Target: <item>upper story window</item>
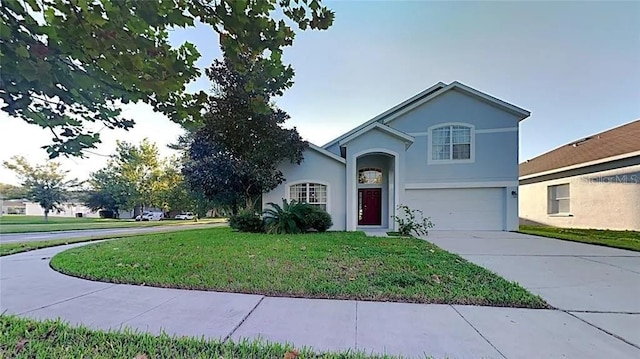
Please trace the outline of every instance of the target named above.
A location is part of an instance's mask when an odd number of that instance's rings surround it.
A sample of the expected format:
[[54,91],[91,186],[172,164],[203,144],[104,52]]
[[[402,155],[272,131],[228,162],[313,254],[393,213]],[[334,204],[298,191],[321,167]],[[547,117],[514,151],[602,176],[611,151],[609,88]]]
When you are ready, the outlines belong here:
[[302,183],[289,186],[289,196],[290,200],[295,200],[301,202],[303,202],[320,207],[321,208],[326,211],[327,209],[327,186],[322,184],[316,183]]
[[382,170],[375,168],[363,168],[358,171],[358,184],[382,184],[383,178],[382,174]]
[[473,161],[473,127],[461,124],[452,124],[450,125],[445,125],[433,128],[429,130],[431,152],[430,161],[439,162],[455,162],[459,161],[468,162]]

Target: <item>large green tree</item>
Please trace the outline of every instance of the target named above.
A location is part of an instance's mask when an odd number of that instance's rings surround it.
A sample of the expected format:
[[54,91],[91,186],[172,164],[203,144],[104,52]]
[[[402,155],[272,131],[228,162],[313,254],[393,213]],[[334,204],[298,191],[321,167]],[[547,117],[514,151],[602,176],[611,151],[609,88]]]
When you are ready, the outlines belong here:
[[115,181],[128,189],[129,197],[127,202],[128,208],[140,208],[141,211],[150,206],[159,207],[162,205],[159,195],[162,186],[159,180],[162,173],[162,161],[156,144],[145,139],[137,145],[122,141],[118,141],[116,151],[112,156],[107,165],[107,170]]
[[59,211],[62,209],[61,204],[68,199],[68,192],[78,187],[80,183],[75,179],[67,179],[68,171],[62,169],[59,163],[50,161],[44,164],[37,165],[33,165],[28,162],[26,158],[19,156],[15,156],[9,161],[3,161],[5,167],[15,172],[21,182],[21,185],[27,189],[27,198],[38,203],[43,208],[45,221],[48,221],[48,216],[51,211]]
[[186,181],[182,172],[182,161],[181,157],[173,157],[164,161],[161,174],[158,179],[160,188],[158,195],[162,203],[162,207],[167,211],[190,211],[198,214],[199,217],[205,217],[209,211],[213,211],[217,213],[223,213],[225,208],[224,203],[218,203],[208,199],[199,192],[193,191]]
[[[327,29],[332,23],[334,14],[321,4],[321,0],[164,0],[150,1],[128,0],[3,0],[0,9],[0,103],[4,112],[51,131],[54,142],[46,148],[51,157],[81,154],[84,149],[95,147],[100,140],[99,130],[87,125],[93,122],[107,128],[132,128],[134,119],[120,117],[120,104],[140,101],[150,104],[158,111],[188,128],[200,123],[201,106],[206,99],[205,93],[187,94],[184,86],[201,75],[194,62],[200,57],[197,49],[188,42],[173,48],[169,42],[169,31],[177,27],[193,27],[198,22],[210,27],[220,34],[220,40],[228,60],[248,53],[263,60],[263,66],[273,78],[292,70],[281,62],[282,49],[293,44],[294,28]],[[244,63],[230,61],[242,72]]]
[[[283,128],[283,124],[289,118],[288,114],[274,105],[270,99],[281,94],[284,90],[290,86],[293,73],[289,68],[274,76],[269,62],[253,53],[244,53],[235,59],[216,60],[207,72],[215,90],[209,99],[202,127],[194,134],[189,151],[189,158],[185,163],[183,173],[192,187],[201,191],[209,198],[229,203],[236,213],[239,206],[253,209],[256,200],[263,193],[271,190],[284,181],[284,177],[278,166],[283,160],[299,164],[303,159],[303,152],[307,145],[301,138],[295,128],[291,129]],[[241,62],[240,68],[236,64]]]
[[120,210],[133,208],[130,205],[135,201],[136,195],[135,188],[121,176],[117,169],[113,166],[108,166],[91,174],[88,183],[90,189],[85,198],[85,205],[95,211],[102,210],[111,211],[115,218],[120,218]]

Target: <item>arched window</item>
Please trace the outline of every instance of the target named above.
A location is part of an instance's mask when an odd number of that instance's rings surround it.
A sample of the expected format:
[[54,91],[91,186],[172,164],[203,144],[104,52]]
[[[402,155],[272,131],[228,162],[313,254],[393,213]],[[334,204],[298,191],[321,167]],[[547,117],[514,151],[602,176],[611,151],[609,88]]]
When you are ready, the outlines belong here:
[[430,159],[434,161],[447,161],[472,160],[473,127],[459,124],[454,124],[432,128],[430,132],[431,154]]
[[382,184],[383,177],[382,174],[382,170],[375,168],[363,168],[358,171],[358,184]]
[[311,205],[317,206],[321,208],[326,211],[327,209],[327,186],[322,184],[316,183],[301,183],[289,186],[289,196],[290,200],[294,200],[307,203]]

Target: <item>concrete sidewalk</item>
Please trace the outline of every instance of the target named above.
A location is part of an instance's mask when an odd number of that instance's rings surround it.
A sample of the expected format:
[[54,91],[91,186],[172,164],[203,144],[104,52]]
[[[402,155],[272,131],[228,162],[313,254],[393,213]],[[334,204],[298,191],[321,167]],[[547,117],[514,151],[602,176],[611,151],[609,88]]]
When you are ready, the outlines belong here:
[[277,298],[254,295],[168,289],[94,282],[70,277],[53,271],[49,266],[50,257],[68,248],[85,244],[76,244],[28,252],[0,258],[0,311],[35,318],[61,318],[74,324],[82,324],[99,329],[129,327],[154,333],[164,330],[169,334],[228,339],[254,338],[259,337],[272,341],[292,343],[297,346],[310,346],[319,351],[359,350],[371,353],[386,353],[414,357],[432,356],[436,358],[639,358],[639,349],[563,311],[464,306],[283,298]]

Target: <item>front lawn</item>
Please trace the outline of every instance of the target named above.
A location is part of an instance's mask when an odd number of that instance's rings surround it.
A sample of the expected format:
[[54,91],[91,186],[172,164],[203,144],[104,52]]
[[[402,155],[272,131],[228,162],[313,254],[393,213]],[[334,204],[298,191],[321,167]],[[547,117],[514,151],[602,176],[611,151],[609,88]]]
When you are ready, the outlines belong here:
[[564,228],[537,226],[520,226],[519,232],[528,234],[560,239],[605,246],[636,251],[640,251],[640,232],[636,231],[622,231],[604,230],[586,229]]
[[359,232],[341,232],[295,235],[276,235],[236,233],[227,228],[207,229],[149,235],[94,244],[68,250],[55,256],[50,263],[53,268],[67,274],[100,281],[141,284],[154,286],[262,294],[273,296],[281,296],[431,303],[446,303],[543,308],[547,305],[537,296],[531,294],[521,287],[434,245],[416,238],[390,238],[368,237]]
[[[165,335],[156,336],[128,331],[114,332],[104,332],[92,330],[82,327],[72,327],[59,321],[37,321],[10,316],[0,315],[0,358],[57,358],[61,359],[90,358],[131,358],[135,359],[168,358],[176,359],[185,358],[245,359],[264,358],[271,359],[294,358],[292,346],[254,341],[246,341],[237,343],[182,337],[178,338]],[[359,353],[316,353],[301,348],[298,358],[355,359],[380,358],[392,358],[388,356],[371,356]]]

